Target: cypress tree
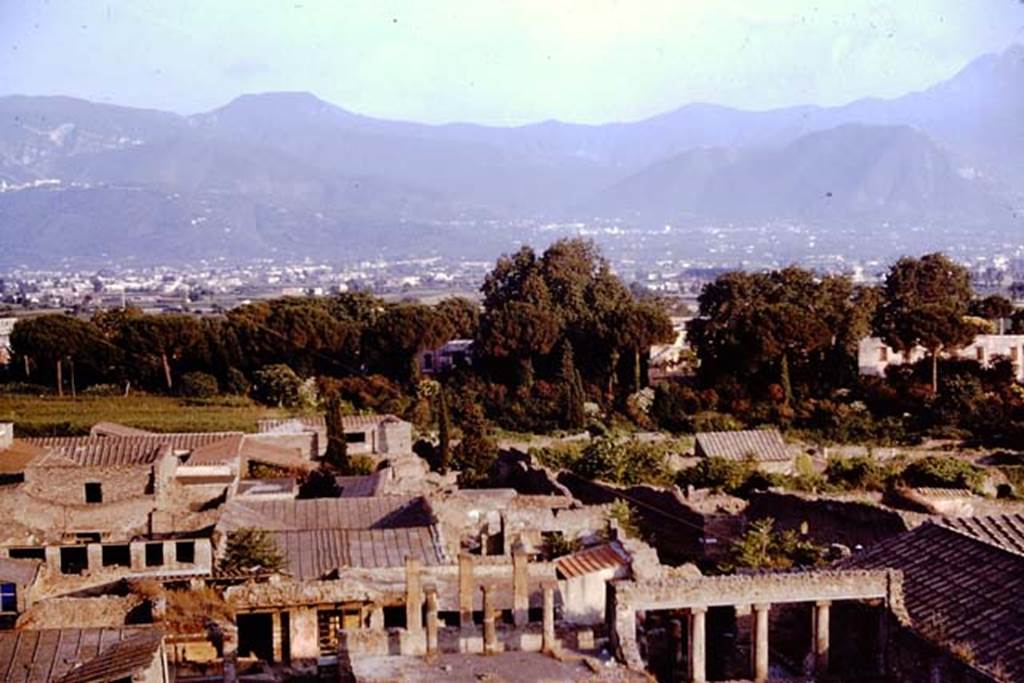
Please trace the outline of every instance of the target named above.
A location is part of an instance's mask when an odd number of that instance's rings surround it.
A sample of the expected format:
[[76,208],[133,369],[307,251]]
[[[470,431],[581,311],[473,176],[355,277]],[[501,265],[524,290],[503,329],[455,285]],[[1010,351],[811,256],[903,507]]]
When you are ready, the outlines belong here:
[[326,398],[326,412],[327,444],[324,460],[329,467],[341,472],[348,472],[349,465],[340,397],[336,388],[332,386]]
[[441,473],[446,473],[451,463],[451,433],[450,414],[446,392],[442,386],[438,396],[438,426],[439,442],[438,467]]

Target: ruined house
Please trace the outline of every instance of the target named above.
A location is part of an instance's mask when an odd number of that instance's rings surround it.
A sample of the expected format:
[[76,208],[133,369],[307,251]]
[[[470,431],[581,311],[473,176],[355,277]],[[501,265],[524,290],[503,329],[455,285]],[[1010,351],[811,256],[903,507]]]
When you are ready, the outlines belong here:
[[[412,452],[412,424],[391,415],[358,415],[343,417],[343,423],[348,454],[376,456],[377,461],[387,456],[408,454]],[[281,443],[285,442],[297,445],[315,457],[323,456],[327,446],[326,418],[322,416],[259,420],[258,425],[259,439]]]

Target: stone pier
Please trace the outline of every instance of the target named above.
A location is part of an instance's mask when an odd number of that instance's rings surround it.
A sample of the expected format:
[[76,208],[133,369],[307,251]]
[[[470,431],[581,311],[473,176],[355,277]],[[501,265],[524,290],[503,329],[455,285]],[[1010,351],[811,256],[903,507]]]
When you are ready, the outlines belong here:
[[813,642],[814,670],[817,675],[824,675],[829,667],[830,631],[830,613],[831,601],[816,601],[813,622]]
[[428,655],[435,655],[438,651],[438,636],[439,630],[438,603],[437,588],[432,585],[425,588],[426,600],[426,649]]
[[552,652],[557,648],[555,629],[554,606],[554,592],[556,587],[556,583],[552,581],[547,581],[542,584],[543,596],[542,625],[542,652]]
[[423,627],[422,615],[423,595],[421,577],[421,564],[419,560],[407,556],[405,563],[406,595],[405,605],[406,611],[406,627],[408,631],[415,633],[422,631]]
[[474,583],[474,561],[472,556],[467,553],[461,553],[458,558],[459,605],[460,621],[460,628],[464,633],[473,628],[473,608],[475,587]]
[[494,599],[494,587],[486,584],[482,586],[483,596],[483,649],[485,654],[496,654],[498,650],[497,645],[497,638],[495,618]]
[[528,562],[528,556],[524,551],[516,550],[512,554],[513,572],[513,620],[516,627],[523,627],[529,622]]
[[763,683],[768,680],[769,670],[769,618],[770,604],[760,603],[752,605],[754,618],[752,655],[753,659],[753,680],[757,683]]
[[706,618],[707,608],[702,606],[690,608],[689,631],[689,646],[690,680],[694,683],[706,683]]

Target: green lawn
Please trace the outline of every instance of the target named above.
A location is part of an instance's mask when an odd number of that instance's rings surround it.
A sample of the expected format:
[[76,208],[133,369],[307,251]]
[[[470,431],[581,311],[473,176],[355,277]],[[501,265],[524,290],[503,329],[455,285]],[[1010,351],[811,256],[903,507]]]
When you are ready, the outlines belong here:
[[46,396],[0,395],[0,422],[15,422],[15,431],[18,436],[67,435],[84,435],[95,422],[111,421],[142,429],[165,432],[204,431],[255,431],[257,419],[287,416],[287,411],[263,407],[241,399],[190,401],[170,397],[152,396],[63,398]]

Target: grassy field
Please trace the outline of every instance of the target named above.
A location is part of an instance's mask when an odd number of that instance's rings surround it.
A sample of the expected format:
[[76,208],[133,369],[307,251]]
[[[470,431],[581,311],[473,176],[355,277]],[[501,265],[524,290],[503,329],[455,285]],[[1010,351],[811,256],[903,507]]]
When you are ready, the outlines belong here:
[[230,399],[195,402],[170,397],[152,396],[65,398],[46,396],[0,395],[0,421],[15,423],[16,436],[68,435],[84,435],[95,422],[111,421],[142,429],[164,432],[191,431],[255,431],[257,419],[287,416],[287,411],[263,407],[244,400]]

